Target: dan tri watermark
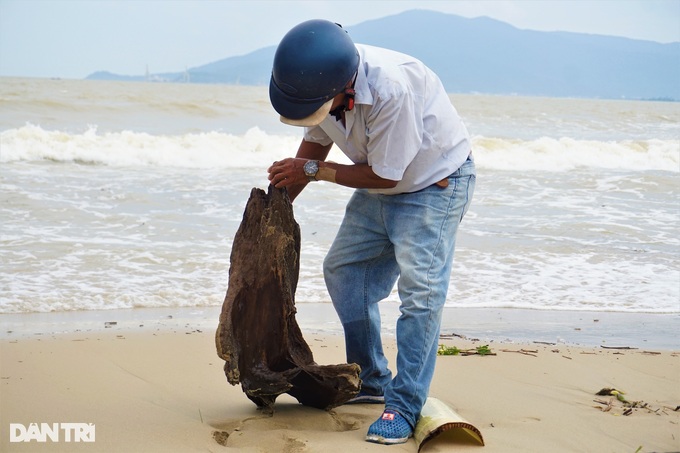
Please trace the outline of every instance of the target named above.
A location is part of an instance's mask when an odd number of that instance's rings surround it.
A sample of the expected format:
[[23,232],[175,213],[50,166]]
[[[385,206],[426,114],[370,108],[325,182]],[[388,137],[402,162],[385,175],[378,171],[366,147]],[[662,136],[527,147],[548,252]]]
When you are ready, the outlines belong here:
[[12,443],[19,442],[34,442],[42,443],[50,441],[55,442],[95,442],[95,424],[91,423],[31,423],[27,426],[19,423],[10,423],[9,441]]

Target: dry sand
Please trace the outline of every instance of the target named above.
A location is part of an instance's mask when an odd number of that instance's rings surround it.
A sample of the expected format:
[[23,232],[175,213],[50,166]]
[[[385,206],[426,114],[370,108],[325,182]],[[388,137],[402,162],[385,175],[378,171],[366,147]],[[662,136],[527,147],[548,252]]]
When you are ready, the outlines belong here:
[[[159,329],[148,326],[131,329],[115,325],[110,328],[58,334],[11,336],[0,340],[0,452],[194,452],[417,452],[414,440],[398,446],[383,446],[363,441],[367,428],[381,413],[381,405],[345,405],[328,412],[301,406],[292,397],[281,395],[272,417],[260,414],[239,388],[228,384],[222,370],[223,362],[215,355],[214,330],[188,325]],[[481,447],[465,437],[437,439],[425,446],[424,452],[478,451],[483,452],[680,452],[680,412],[673,411],[680,403],[680,352],[669,350],[622,350],[528,343],[493,342],[488,344],[495,356],[439,356],[430,394],[447,403],[482,432],[487,446]],[[95,423],[96,431],[95,443],[53,442],[9,443],[9,423],[64,423],[68,422]],[[344,349],[342,335],[303,331],[320,365],[344,362]],[[605,386],[623,390],[629,401],[644,401],[648,406],[623,415],[625,408],[616,398],[594,395]],[[486,343],[457,338],[441,340],[446,345],[473,349]],[[385,337],[388,356],[393,364],[396,351],[393,337]],[[613,402],[611,407],[597,403],[596,399]]]

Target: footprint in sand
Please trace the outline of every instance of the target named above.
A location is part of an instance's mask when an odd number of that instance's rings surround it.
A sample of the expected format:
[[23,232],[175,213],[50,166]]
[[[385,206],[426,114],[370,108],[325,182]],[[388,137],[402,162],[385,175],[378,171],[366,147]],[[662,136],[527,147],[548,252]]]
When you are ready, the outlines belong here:
[[345,412],[346,407],[341,410],[321,411],[311,408],[296,406],[279,408],[273,415],[260,415],[239,420],[211,423],[211,427],[215,428],[212,434],[213,438],[219,445],[233,447],[250,444],[255,438],[264,441],[263,437],[277,435],[280,441],[282,434],[288,448],[282,451],[304,451],[305,445],[301,435],[304,431],[327,432],[342,432],[358,430],[367,424],[373,421],[376,415],[372,411],[365,412],[359,411]]

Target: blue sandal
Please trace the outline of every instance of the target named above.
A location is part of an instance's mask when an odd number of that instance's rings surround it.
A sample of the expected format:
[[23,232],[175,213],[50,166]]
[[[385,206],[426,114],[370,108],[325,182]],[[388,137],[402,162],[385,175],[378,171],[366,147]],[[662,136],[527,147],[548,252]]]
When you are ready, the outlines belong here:
[[413,433],[413,429],[409,423],[402,415],[395,411],[387,409],[383,413],[379,419],[370,426],[365,441],[382,444],[399,444],[407,442]]

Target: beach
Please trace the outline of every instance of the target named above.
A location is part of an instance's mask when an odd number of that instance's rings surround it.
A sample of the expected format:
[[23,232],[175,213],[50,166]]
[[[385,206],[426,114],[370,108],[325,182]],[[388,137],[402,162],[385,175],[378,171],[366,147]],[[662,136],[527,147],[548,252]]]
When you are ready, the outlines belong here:
[[[12,442],[3,434],[0,450],[10,452],[141,452],[240,451],[249,452],[418,451],[414,439],[397,446],[385,446],[364,442],[365,431],[381,412],[381,405],[345,405],[326,411],[303,406],[286,394],[278,398],[271,416],[260,413],[239,387],[228,384],[215,350],[214,333],[217,321],[205,313],[200,317],[147,313],[138,320],[117,318],[115,311],[80,324],[72,313],[69,332],[5,332],[0,344],[0,417],[5,435],[10,424],[71,423],[95,424],[95,442],[66,442],[62,434],[58,442]],[[440,355],[429,395],[443,401],[481,432],[486,445],[482,447],[469,436],[444,434],[423,446],[424,452],[474,451],[497,452],[680,452],[680,412],[674,411],[680,403],[680,350],[648,348],[612,349],[568,343],[519,342],[446,336],[439,343],[465,351],[487,345],[493,355]],[[345,362],[343,335],[316,325],[301,313],[297,314],[304,334],[318,364],[335,364]],[[624,416],[625,406],[613,396],[596,396],[603,387],[625,391],[625,399],[647,403]],[[396,352],[393,335],[384,335],[387,357],[393,365]]]

